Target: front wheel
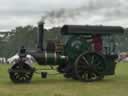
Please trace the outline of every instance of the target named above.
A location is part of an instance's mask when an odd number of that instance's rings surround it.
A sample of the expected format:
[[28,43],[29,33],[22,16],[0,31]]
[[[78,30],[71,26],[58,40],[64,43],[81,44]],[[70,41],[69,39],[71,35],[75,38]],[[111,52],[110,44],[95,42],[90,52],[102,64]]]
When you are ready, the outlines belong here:
[[15,83],[28,83],[31,81],[34,71],[34,67],[33,69],[30,65],[23,63],[22,64],[20,63],[21,64],[17,63],[13,65],[9,70],[9,75],[11,80]]

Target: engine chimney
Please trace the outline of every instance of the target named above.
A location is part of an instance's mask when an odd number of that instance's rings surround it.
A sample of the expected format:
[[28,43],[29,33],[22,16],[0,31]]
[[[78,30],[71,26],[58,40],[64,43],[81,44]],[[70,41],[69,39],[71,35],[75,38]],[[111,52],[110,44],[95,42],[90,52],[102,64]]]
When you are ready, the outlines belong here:
[[44,30],[44,22],[42,21],[38,23],[38,39],[37,48],[41,49],[42,51],[43,49],[43,42]]

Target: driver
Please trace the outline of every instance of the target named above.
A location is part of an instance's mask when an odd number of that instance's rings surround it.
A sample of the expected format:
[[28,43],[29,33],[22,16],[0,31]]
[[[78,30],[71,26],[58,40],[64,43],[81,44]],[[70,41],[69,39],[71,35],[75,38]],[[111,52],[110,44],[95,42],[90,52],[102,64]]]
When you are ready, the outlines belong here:
[[102,48],[103,44],[102,43],[102,39],[100,34],[96,34],[92,36],[92,40],[94,51],[100,53],[102,52]]

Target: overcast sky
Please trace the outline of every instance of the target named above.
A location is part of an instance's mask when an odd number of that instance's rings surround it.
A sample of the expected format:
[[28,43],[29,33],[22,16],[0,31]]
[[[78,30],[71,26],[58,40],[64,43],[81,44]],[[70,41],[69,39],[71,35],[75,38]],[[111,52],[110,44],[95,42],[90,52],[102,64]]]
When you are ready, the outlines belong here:
[[65,24],[90,24],[95,25],[93,24],[114,25],[120,25],[126,27],[128,27],[128,0],[0,0],[0,30],[7,30],[14,29],[16,26],[32,24],[30,25],[36,25],[36,24],[41,18],[42,16],[42,20],[45,20],[46,26],[46,27],[57,26]]

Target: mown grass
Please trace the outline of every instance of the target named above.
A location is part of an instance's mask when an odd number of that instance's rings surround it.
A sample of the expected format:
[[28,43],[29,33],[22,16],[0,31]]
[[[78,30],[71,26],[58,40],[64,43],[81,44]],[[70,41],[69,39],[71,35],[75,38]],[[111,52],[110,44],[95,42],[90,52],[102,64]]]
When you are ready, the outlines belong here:
[[9,79],[7,70],[10,65],[0,65],[0,96],[122,96],[128,96],[128,63],[119,63],[121,64],[117,64],[116,73],[114,76],[109,77],[105,77],[105,79],[101,81],[97,82],[89,83],[84,83],[77,81],[63,78],[63,76],[61,75],[55,75],[57,76],[51,75],[47,77],[49,78],[45,79],[41,79],[40,75],[35,73],[32,82],[29,84],[13,84]]

